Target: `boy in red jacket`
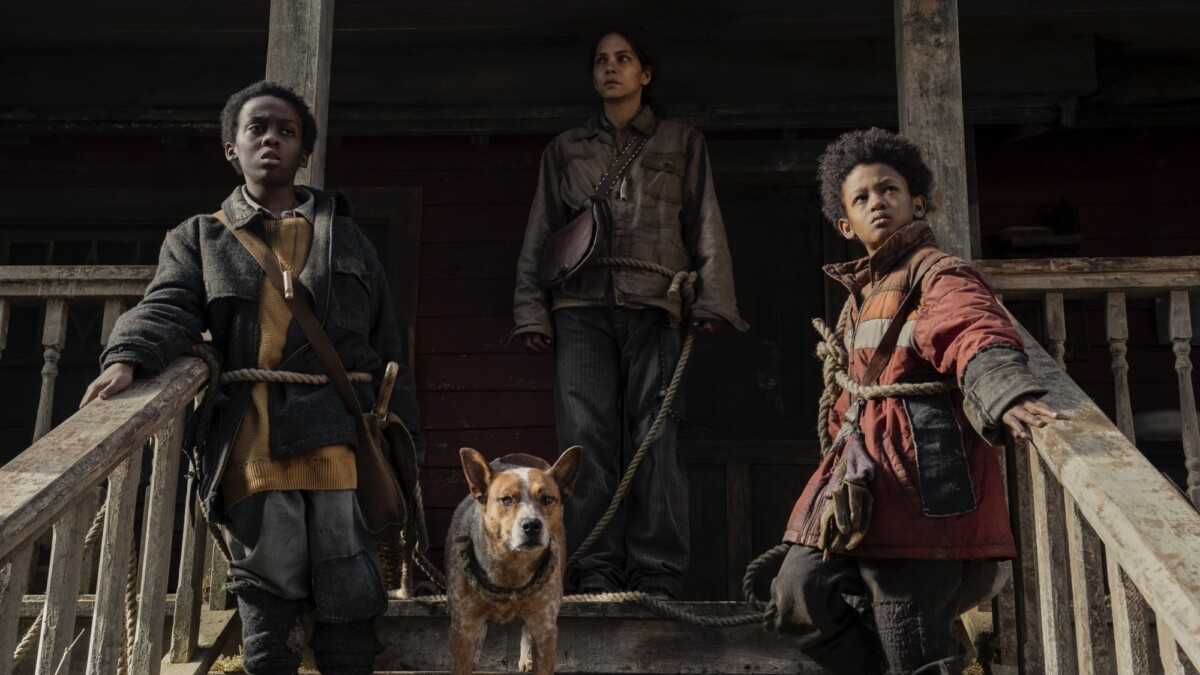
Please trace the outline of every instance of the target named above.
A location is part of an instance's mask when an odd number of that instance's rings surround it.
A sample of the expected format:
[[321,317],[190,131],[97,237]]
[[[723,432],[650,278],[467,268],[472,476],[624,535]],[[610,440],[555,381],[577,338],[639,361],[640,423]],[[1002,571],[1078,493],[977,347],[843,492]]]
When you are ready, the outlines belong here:
[[[834,442],[796,504],[783,539],[793,545],[771,590],[780,632],[797,636],[799,649],[834,673],[962,673],[963,662],[950,628],[957,615],[991,593],[998,575],[996,560],[1015,557],[998,454],[989,444],[1002,445],[1005,431],[1028,438],[1027,425],[1041,426],[1058,414],[1035,398],[1043,392],[1029,371],[1020,338],[983,275],[966,262],[939,251],[925,216],[933,179],[915,144],[883,129],[848,132],[828,147],[819,164],[824,211],[843,237],[861,241],[869,256],[824,269],[850,292],[843,336],[850,380],[862,383],[872,357],[911,289],[919,293],[871,392],[861,401],[842,390],[824,422]],[[863,614],[846,601],[846,595],[862,598]]]

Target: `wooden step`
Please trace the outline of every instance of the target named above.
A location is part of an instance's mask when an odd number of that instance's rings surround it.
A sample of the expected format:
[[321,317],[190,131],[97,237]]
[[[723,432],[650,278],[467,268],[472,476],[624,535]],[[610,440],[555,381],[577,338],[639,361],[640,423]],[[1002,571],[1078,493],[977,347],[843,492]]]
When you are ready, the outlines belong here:
[[[817,675],[823,671],[798,651],[786,636],[766,631],[758,624],[729,628],[708,628],[665,618],[640,605],[602,602],[585,603],[565,602],[559,616],[557,673],[619,673],[623,675],[642,673],[796,673]],[[376,661],[377,672],[438,673],[449,670],[449,625],[444,603],[431,604],[410,600],[392,600],[386,615],[379,620],[377,633],[385,648]],[[519,661],[521,625],[516,622],[507,626],[490,626],[478,664],[481,672],[515,672]],[[750,613],[745,604],[728,602],[675,602],[700,616],[723,617]]]

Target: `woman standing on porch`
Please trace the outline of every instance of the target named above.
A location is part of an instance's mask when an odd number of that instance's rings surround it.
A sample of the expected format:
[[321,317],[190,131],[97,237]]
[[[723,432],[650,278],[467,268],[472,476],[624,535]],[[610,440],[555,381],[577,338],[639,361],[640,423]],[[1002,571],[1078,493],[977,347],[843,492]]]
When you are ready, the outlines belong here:
[[[736,306],[731,262],[703,135],[691,126],[660,118],[650,97],[657,81],[658,62],[645,32],[636,25],[625,25],[602,31],[589,52],[589,73],[603,108],[583,124],[560,135],[546,147],[518,266],[514,302],[515,336],[522,336],[527,352],[537,355],[552,349],[556,360],[555,401],[558,446],[583,445],[585,466],[566,510],[569,551],[574,551],[606,510],[626,465],[647,434],[659,410],[681,350],[686,320],[701,332],[711,332],[724,323],[747,330]],[[630,589],[673,598],[679,596],[688,562],[689,544],[686,477],[676,455],[676,424],[682,417],[683,401],[676,397],[661,435],[651,446],[634,479],[624,505],[595,544],[568,575],[579,591],[589,593]],[[604,199],[612,218],[599,235],[594,256],[633,258],[676,270],[696,271],[695,300],[685,318],[678,301],[667,298],[670,280],[655,271],[588,265],[551,291],[538,285],[537,267],[548,236],[585,207],[604,176],[628,148],[637,152]]]

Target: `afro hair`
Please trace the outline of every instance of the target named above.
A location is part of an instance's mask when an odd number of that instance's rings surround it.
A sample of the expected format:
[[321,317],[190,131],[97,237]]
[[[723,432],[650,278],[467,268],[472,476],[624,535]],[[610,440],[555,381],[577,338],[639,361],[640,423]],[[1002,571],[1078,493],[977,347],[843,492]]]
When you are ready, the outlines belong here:
[[867,164],[885,164],[895,169],[906,180],[911,196],[925,196],[928,203],[933,185],[932,173],[922,158],[920,150],[915,144],[899,135],[880,128],[872,128],[845,133],[828,146],[818,162],[818,174],[824,215],[834,224],[846,215],[843,199],[843,184],[846,178],[857,166]]
[[[316,120],[305,100],[287,86],[276,82],[263,80],[254,83],[230,96],[225,105],[220,116],[221,136],[222,145],[235,142],[240,114],[246,103],[252,99],[267,96],[279,98],[291,105],[296,110],[301,122],[301,141],[304,152],[313,153],[318,134]],[[235,159],[230,161],[234,168],[241,176],[240,166]]]

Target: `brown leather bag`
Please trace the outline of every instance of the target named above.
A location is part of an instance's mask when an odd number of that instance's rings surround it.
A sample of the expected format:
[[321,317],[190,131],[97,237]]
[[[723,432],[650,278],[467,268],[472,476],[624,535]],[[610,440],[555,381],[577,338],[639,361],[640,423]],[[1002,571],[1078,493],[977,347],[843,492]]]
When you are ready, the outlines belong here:
[[563,226],[551,232],[542,246],[537,269],[537,284],[544,289],[552,289],[559,286],[585,266],[595,252],[597,243],[611,231],[611,213],[606,199],[618,180],[626,173],[634,158],[648,142],[649,136],[638,135],[611,164],[592,195],[581,210],[570,218]]
[[399,366],[393,362],[388,364],[375,409],[369,413],[363,412],[341,360],[308,302],[309,292],[300,281],[283,271],[275,255],[266,244],[247,228],[232,228],[223,211],[214,214],[234,235],[261,266],[274,287],[281,294],[347,408],[357,422],[358,440],[355,450],[357,481],[356,494],[368,531],[377,537],[398,534],[404,529],[410,508],[415,509],[414,497],[417,478],[416,451],[410,434],[398,416],[386,411]]

